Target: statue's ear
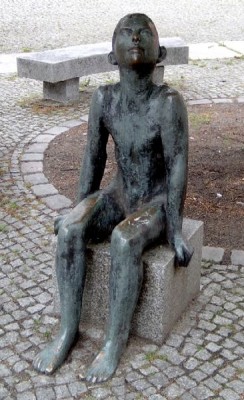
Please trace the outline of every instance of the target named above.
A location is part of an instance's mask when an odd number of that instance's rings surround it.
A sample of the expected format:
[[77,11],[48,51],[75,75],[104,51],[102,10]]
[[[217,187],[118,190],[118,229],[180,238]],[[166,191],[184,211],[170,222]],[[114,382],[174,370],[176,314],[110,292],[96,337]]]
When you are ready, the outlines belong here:
[[108,55],[108,60],[110,64],[114,65],[118,65],[118,64],[117,62],[113,51],[111,51]]
[[165,47],[163,46],[159,46],[159,54],[157,62],[158,63],[162,62],[166,57],[167,53],[167,51]]

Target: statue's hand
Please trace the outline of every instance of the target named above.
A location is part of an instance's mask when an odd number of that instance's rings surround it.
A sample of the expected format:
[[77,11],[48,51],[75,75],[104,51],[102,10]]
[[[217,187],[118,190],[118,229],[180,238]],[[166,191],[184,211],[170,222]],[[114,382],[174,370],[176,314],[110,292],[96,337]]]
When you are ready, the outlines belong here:
[[187,267],[190,261],[193,254],[194,250],[189,248],[185,243],[182,237],[175,238],[173,246],[175,251],[175,266],[183,267]]

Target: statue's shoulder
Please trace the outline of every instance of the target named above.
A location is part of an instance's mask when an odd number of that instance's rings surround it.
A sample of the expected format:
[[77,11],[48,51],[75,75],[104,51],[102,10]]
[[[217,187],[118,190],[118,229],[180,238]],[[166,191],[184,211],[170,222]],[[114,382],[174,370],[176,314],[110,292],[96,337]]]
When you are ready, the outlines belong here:
[[182,97],[180,93],[175,89],[166,84],[164,84],[159,86],[158,85],[158,90],[160,95],[164,100],[168,98],[168,99],[173,98],[180,98]]
[[106,102],[110,102],[120,91],[120,84],[118,83],[114,84],[109,84],[98,87],[95,91],[93,96],[95,97],[96,101],[103,103]]
[[185,103],[182,95],[175,89],[171,87],[166,84],[163,85],[159,86],[158,87],[159,93],[159,97],[161,100],[162,106],[165,107],[167,103],[171,107],[175,108],[175,106],[182,110],[185,109]]

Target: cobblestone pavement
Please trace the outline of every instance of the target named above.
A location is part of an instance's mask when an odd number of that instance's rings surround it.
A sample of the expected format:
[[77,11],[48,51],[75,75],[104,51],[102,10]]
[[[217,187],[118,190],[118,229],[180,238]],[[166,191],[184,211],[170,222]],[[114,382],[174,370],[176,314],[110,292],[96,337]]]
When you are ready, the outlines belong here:
[[[167,399],[198,400],[207,399],[244,400],[244,335],[243,300],[244,288],[243,265],[224,265],[203,261],[202,268],[201,292],[175,327],[164,345],[156,346],[133,336],[114,378],[107,383],[99,385],[85,384],[79,376],[98,350],[103,334],[101,330],[81,327],[81,337],[67,362],[54,376],[48,377],[37,374],[32,368],[31,363],[34,356],[52,336],[57,328],[57,320],[52,314],[52,268],[53,258],[51,242],[52,224],[56,213],[31,191],[33,183],[47,183],[40,174],[44,148],[57,126],[67,127],[69,120],[79,120],[80,116],[88,113],[87,101],[76,106],[58,107],[41,102],[42,88],[40,83],[18,78],[14,75],[0,75],[1,96],[0,101],[0,152],[1,160],[0,171],[1,185],[0,246],[1,258],[0,283],[0,399],[32,400],[71,399],[147,399],[154,400]],[[121,14],[117,1],[101,2],[92,1],[92,5],[72,1],[34,2],[30,0],[10,2],[2,0],[0,6],[0,26],[2,51],[16,51],[31,48],[55,47],[81,43],[90,42],[109,39],[115,22]],[[144,8],[160,26],[160,36],[169,35],[173,32],[191,42],[228,39],[237,40],[243,37],[243,23],[235,15],[242,15],[243,0],[226,0],[222,2],[200,2],[183,0],[173,14],[173,1],[157,2]],[[181,91],[188,102],[205,101],[244,102],[244,59],[227,60],[197,61],[187,66],[167,67],[164,79]],[[34,142],[36,147],[34,174],[28,174],[28,181],[22,180],[25,173],[23,166],[27,147]],[[82,90],[92,91],[92,86],[85,87],[88,82],[92,85],[115,80],[118,76],[114,73],[83,79]],[[88,27],[101,14],[110,24],[96,28],[96,34]],[[165,14],[167,4],[171,13],[166,25],[161,22],[161,15]],[[130,11],[141,10],[140,2],[135,0]],[[124,1],[123,13],[129,12],[129,1]],[[198,18],[192,25],[191,18]],[[43,133],[42,142],[37,139]],[[49,33],[48,37],[44,36],[44,31]],[[197,29],[201,23],[202,29]]]
[[[244,399],[243,327],[244,323],[243,312],[243,266],[203,263],[201,293],[176,326],[164,346],[156,346],[132,337],[129,346],[114,378],[108,383],[92,386],[80,380],[79,375],[93,357],[101,342],[102,332],[98,330],[81,328],[81,338],[66,364],[52,377],[38,375],[32,368],[31,363],[34,355],[50,339],[57,327],[57,319],[52,316],[52,280],[51,273],[53,257],[50,241],[53,218],[56,214],[34,195],[31,189],[31,173],[29,182],[24,182],[20,165],[28,145],[44,131],[54,135],[56,126],[67,126],[67,121],[76,120],[88,112],[86,102],[76,107],[47,107],[41,101],[42,89],[39,83],[18,78],[14,75],[2,75],[0,79],[1,91],[1,161],[2,199],[0,231],[1,260],[0,285],[1,304],[0,327],[0,398],[24,400],[31,399],[70,399],[75,398],[100,399],[187,399]],[[227,96],[243,102],[243,60],[231,60],[231,77],[228,60],[214,60],[166,69],[166,80],[182,90],[187,100],[216,99],[226,100]],[[104,80],[116,80],[116,74],[92,77],[90,82],[94,85]],[[40,158],[35,166],[35,174],[41,163],[45,137],[39,144]]]

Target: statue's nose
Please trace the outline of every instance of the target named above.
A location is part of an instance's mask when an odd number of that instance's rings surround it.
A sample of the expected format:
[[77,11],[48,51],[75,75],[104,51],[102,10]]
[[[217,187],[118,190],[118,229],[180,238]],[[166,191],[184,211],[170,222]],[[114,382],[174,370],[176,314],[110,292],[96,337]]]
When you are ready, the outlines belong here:
[[132,41],[135,43],[139,43],[140,41],[140,34],[138,32],[134,32],[133,34]]

